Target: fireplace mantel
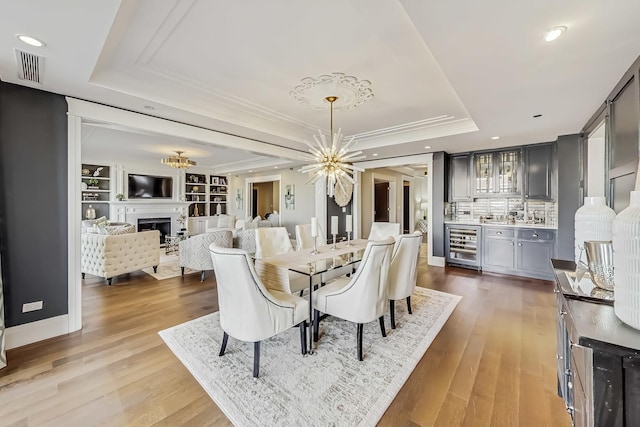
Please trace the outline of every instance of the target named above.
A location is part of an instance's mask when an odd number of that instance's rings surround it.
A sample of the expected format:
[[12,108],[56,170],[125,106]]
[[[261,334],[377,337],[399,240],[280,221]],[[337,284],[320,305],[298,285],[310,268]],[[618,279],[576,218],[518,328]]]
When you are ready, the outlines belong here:
[[182,202],[170,200],[138,200],[134,201],[129,200],[123,201],[110,202],[111,213],[110,218],[113,221],[130,223],[137,226],[138,219],[158,217],[162,216],[171,218],[171,234],[175,235],[178,230],[177,218],[181,215],[188,217],[188,208],[191,202]]

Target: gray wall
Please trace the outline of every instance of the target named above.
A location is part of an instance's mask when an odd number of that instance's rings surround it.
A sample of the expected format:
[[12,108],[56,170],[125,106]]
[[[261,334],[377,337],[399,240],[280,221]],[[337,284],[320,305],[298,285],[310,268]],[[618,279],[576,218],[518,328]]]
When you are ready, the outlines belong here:
[[446,152],[437,152],[433,154],[433,167],[430,176],[432,180],[432,223],[433,245],[433,256],[440,257],[445,257],[445,252],[444,219],[445,200],[447,200],[447,184],[448,180],[447,157]]
[[[63,96],[7,83],[0,81],[0,254],[2,258],[6,324],[9,327],[68,313],[67,254],[67,105]],[[44,309],[22,314],[22,304],[42,300]]]
[[562,166],[556,167],[558,180],[558,227],[556,249],[556,258],[573,261],[575,257],[574,250],[574,220],[575,212],[583,204],[583,190],[582,147],[580,134],[559,136],[557,140],[557,164]]

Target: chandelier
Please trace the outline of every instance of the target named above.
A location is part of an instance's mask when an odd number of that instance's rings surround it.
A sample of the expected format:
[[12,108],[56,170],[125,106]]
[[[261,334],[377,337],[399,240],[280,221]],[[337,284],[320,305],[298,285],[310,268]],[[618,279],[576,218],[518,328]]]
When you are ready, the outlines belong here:
[[192,166],[196,166],[196,162],[189,159],[189,158],[180,156],[185,152],[183,151],[174,151],[178,156],[170,156],[167,158],[161,159],[161,163],[169,166],[173,168],[182,169],[186,169]]
[[329,96],[324,99],[330,103],[330,142],[321,130],[314,137],[317,147],[305,141],[311,155],[304,159],[316,162],[303,167],[298,171],[312,175],[307,182],[313,184],[321,179],[325,180],[328,197],[334,197],[336,189],[342,194],[348,193],[350,198],[351,191],[356,182],[353,176],[356,171],[365,171],[349,163],[366,158],[360,155],[362,151],[349,152],[349,150],[356,142],[354,136],[347,141],[343,139],[341,128],[334,135],[333,128],[333,105],[339,98],[335,96]]

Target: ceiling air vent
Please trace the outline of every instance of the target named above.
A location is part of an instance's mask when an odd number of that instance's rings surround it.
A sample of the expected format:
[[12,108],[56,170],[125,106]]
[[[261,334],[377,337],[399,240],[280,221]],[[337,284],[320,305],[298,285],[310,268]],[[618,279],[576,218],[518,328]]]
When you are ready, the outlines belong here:
[[44,61],[43,57],[26,52],[16,49],[16,55],[18,66],[18,79],[30,81],[37,83],[41,83],[41,73]]

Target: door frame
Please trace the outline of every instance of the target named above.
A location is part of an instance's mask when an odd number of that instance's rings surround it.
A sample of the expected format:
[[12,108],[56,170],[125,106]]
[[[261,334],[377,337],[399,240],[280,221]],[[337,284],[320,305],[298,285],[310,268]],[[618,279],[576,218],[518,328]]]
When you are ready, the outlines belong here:
[[278,200],[278,226],[281,226],[282,218],[282,179],[280,174],[276,175],[268,175],[249,177],[245,178],[245,192],[248,196],[245,201],[245,212],[251,212],[251,204],[253,196],[252,193],[252,183],[271,182],[278,181],[279,185]]
[[384,182],[388,182],[389,186],[388,202],[389,210],[389,223],[395,223],[396,221],[398,208],[397,201],[397,180],[395,176],[375,172],[371,174],[372,186],[372,212],[371,210],[372,217],[375,221],[375,181],[376,179]]

